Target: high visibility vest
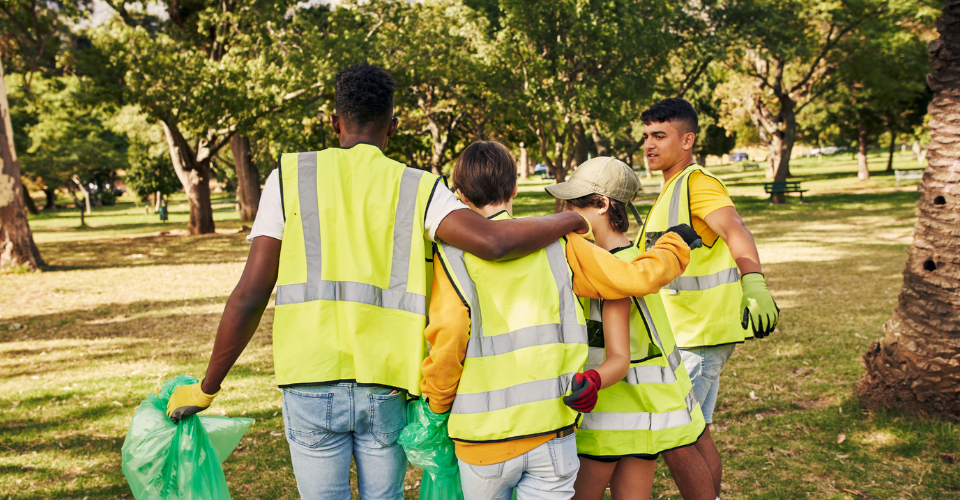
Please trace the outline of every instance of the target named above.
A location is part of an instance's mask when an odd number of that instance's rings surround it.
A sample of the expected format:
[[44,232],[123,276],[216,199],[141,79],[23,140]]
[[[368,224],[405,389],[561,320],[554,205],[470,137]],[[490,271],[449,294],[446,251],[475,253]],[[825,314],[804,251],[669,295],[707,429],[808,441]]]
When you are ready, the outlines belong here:
[[[581,369],[587,358],[587,337],[584,317],[572,289],[572,273],[565,256],[565,239],[551,244],[545,249],[516,260],[490,263],[447,244],[437,245],[437,254],[453,284],[469,311],[471,329],[461,378],[448,422],[448,433],[452,439],[469,442],[491,442],[548,434],[574,425],[578,413],[563,404],[562,398],[568,391],[575,373]],[[494,219],[510,218],[504,211]]]
[[[741,325],[740,308],[742,290],[739,280],[739,270],[724,240],[718,237],[711,247],[707,245],[692,251],[690,262],[682,275],[661,289],[660,293],[678,345],[685,349],[743,342],[745,338],[752,337]],[[698,165],[694,164],[688,167],[664,185],[661,194],[651,209],[637,238],[638,246],[642,241],[642,248],[649,250],[669,227],[684,223],[692,226],[689,197],[689,182],[690,174],[697,171],[721,181]]]
[[[599,392],[597,405],[592,412],[584,415],[577,434],[578,454],[596,459],[606,459],[628,456],[650,458],[658,453],[694,443],[705,429],[704,418],[672,332],[662,300],[658,293],[642,297],[634,297],[630,313],[631,363],[625,378]],[[587,317],[591,339],[587,369],[598,367],[606,358],[602,342],[602,329],[595,328],[596,322],[602,322],[601,301],[594,299],[581,299]],[[642,253],[634,245],[614,252],[618,258],[631,261]]]
[[376,146],[360,144],[348,149],[333,148],[318,152],[283,154],[280,159],[280,180],[285,221],[278,276],[273,334],[274,359],[277,382],[282,387],[348,382],[389,387],[419,395],[420,364],[426,355],[425,337],[428,286],[433,268],[427,264],[433,249],[424,236],[424,216],[432,193],[441,178],[388,159]]

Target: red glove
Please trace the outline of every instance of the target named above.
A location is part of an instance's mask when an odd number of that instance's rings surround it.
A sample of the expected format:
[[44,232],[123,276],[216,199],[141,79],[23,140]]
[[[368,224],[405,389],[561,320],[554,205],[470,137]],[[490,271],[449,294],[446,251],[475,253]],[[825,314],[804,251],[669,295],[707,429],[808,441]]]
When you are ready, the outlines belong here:
[[593,410],[597,402],[597,394],[601,385],[601,378],[599,374],[596,370],[591,369],[584,373],[576,373],[574,382],[572,385],[572,394],[563,397],[563,402],[569,407],[582,413],[588,413]]

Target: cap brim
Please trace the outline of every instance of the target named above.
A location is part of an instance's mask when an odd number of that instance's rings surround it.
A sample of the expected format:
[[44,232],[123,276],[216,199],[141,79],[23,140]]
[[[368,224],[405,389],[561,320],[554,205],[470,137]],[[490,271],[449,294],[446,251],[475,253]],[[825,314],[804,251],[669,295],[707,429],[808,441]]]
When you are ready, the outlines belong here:
[[594,194],[592,191],[582,186],[577,185],[570,182],[562,182],[557,184],[546,186],[545,189],[550,195],[558,199],[566,201]]

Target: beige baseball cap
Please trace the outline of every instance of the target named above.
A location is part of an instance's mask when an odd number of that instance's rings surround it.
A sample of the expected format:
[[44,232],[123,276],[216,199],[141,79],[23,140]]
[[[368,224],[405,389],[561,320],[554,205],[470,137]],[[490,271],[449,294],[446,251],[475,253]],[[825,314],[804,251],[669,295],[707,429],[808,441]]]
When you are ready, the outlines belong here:
[[599,194],[624,203],[629,203],[640,187],[640,182],[632,168],[616,158],[602,156],[590,159],[579,166],[567,181],[545,187],[546,191],[551,195],[560,200],[570,200],[593,194]]

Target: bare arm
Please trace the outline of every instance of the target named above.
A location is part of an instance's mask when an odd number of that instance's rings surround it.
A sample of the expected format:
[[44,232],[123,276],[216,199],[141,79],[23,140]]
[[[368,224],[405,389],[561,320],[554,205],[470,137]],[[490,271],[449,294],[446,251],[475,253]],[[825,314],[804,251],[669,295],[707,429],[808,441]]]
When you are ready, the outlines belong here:
[[207,394],[215,394],[220,389],[220,385],[258,328],[263,313],[268,303],[277,280],[281,245],[281,241],[270,237],[262,236],[254,239],[242,276],[227,302],[219,326],[210,360],[203,383],[202,391]]
[[740,271],[741,275],[749,273],[762,273],[758,251],[753,236],[734,207],[723,207],[710,213],[704,220],[711,229],[721,238],[725,241]]
[[625,377],[629,368],[630,358],[630,330],[629,319],[631,303],[631,298],[603,302],[602,317],[603,330],[605,349],[605,359],[596,370],[601,376],[601,389],[611,386]]
[[571,232],[586,232],[588,228],[586,221],[579,215],[573,212],[565,212],[546,216],[507,220],[491,221],[471,210],[461,209],[449,213],[441,222],[436,231],[436,237],[447,243],[486,260],[504,260],[518,258],[539,250]]

